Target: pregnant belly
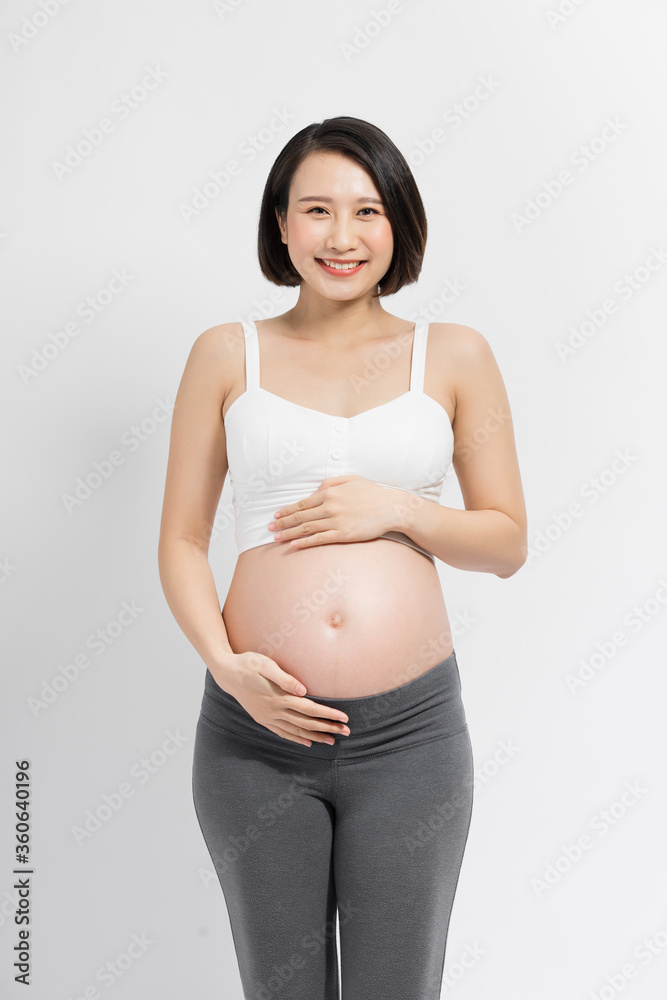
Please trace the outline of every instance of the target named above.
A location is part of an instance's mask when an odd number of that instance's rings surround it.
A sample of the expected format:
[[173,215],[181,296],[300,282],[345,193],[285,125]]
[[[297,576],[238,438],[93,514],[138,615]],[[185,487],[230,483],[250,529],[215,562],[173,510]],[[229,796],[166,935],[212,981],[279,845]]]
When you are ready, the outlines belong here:
[[256,651],[268,656],[306,686],[308,697],[361,697],[390,690],[424,673],[451,653],[454,642],[435,564],[410,546],[387,539],[295,549],[273,542],[240,554],[223,609],[223,618],[233,652]]

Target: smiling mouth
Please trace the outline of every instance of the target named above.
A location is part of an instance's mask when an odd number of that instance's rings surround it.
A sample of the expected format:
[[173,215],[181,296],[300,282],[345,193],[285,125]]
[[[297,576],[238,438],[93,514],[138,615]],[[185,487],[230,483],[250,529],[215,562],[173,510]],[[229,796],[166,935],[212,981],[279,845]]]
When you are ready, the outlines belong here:
[[356,270],[366,261],[364,260],[339,260],[316,258],[317,261],[323,266],[332,271],[346,272]]

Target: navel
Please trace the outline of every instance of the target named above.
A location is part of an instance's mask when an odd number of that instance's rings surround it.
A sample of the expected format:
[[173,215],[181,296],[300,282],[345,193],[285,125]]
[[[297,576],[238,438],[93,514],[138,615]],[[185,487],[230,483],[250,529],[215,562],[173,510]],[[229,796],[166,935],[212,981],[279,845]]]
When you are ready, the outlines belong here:
[[326,616],[326,622],[333,628],[340,628],[344,623],[344,619],[341,613],[337,611],[331,611]]

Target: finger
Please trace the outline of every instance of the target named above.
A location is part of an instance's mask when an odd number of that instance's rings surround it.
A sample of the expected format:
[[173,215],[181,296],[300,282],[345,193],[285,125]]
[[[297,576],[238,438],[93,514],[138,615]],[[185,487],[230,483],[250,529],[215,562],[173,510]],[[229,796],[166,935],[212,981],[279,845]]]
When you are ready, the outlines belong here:
[[310,746],[312,745],[311,741],[295,737],[294,735],[276,726],[269,726],[268,729],[282,738],[301,745]]
[[[258,670],[259,674],[275,684],[283,691],[297,698],[301,701],[305,692],[305,686],[295,677],[282,669],[274,661],[266,662],[259,663]],[[300,695],[298,688],[302,688],[303,690]]]
[[283,700],[286,707],[299,713],[321,719],[323,718],[337,720],[347,723],[349,719],[348,715],[342,711],[326,705],[320,704],[306,697],[288,697]]
[[278,540],[290,539],[313,533],[317,530],[327,530],[335,526],[332,517],[328,514],[311,511],[306,519],[297,515],[277,521],[273,533],[274,537],[280,536]]
[[290,538],[290,537],[278,539],[279,544],[285,541],[293,547],[303,548],[329,544],[341,543],[345,543],[345,539],[341,538],[339,530],[331,529],[329,530],[321,530],[314,534],[310,535],[302,535],[298,537]]
[[293,737],[295,736],[301,739],[324,743],[333,744],[335,741],[331,734],[320,730],[312,730],[304,726],[297,724],[293,724],[285,720],[281,720],[281,727]]
[[283,721],[290,722],[293,726],[300,727],[303,732],[308,736],[317,732],[332,733],[345,733],[349,732],[349,728],[345,723],[333,720],[330,721],[322,718],[313,718],[288,709],[286,714],[282,717]]
[[286,508],[280,513],[274,514],[274,519],[279,526],[285,523],[289,520],[294,523],[293,519],[298,516],[301,512],[306,511],[311,512],[317,507],[322,506],[323,498],[315,492],[309,496]]

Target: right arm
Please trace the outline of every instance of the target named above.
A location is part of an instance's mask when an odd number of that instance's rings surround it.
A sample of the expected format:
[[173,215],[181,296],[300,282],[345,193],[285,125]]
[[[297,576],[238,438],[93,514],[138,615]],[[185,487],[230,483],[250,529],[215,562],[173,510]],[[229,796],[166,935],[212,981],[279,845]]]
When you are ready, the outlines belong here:
[[224,689],[226,676],[233,652],[229,642],[208,557],[211,532],[228,467],[222,408],[225,393],[224,376],[230,354],[225,345],[225,335],[231,334],[235,323],[208,329],[198,337],[191,348],[175,401],[172,423],[158,550],[159,576],[167,602],[179,626],[197,651],[218,684]]
[[213,327],[201,334],[192,346],[178,390],[173,415],[158,551],[159,574],[166,600],[180,628],[197,651],[220,688],[235,697],[255,720],[283,738],[310,746],[312,741],[326,742],[343,729],[346,714],[303,697],[306,687],[269,657],[252,651],[236,653],[231,649],[208,557],[212,528],[228,467],[225,430],[222,414],[226,380],[237,323]]

